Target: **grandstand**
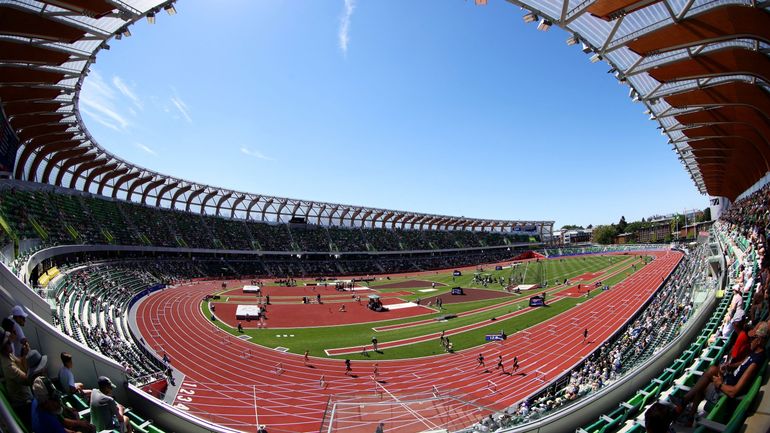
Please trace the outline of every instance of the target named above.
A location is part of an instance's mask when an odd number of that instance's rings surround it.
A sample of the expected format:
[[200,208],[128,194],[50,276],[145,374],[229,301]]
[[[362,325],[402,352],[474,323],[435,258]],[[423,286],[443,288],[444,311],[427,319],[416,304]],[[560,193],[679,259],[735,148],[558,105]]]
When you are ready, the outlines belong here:
[[[0,260],[0,312],[21,304],[30,313],[24,330],[32,347],[48,354],[51,377],[60,351],[76,357],[75,376],[92,388],[104,374],[116,382],[115,397],[132,408],[126,412],[135,432],[252,432],[261,423],[270,423],[270,432],[364,432],[384,418],[398,431],[448,431],[636,432],[644,430],[645,410],[658,400],[673,407],[735,343],[730,324],[740,309],[755,324],[768,319],[766,250],[770,186],[766,186],[770,169],[770,99],[766,69],[770,23],[766,2],[508,0],[525,9],[524,21],[544,30],[556,25],[569,32],[568,45],[580,45],[593,62],[603,61],[658,124],[700,192],[710,196],[720,219],[698,244],[672,250],[663,245],[557,248],[550,245],[554,221],[471,218],[286,198],[221,188],[158,173],[119,158],[97,143],[82,121],[78,105],[81,87],[97,55],[130,34],[130,26],[162,12],[176,14],[175,0],[0,0]],[[402,296],[392,310],[430,308],[420,303],[436,286],[376,288],[411,278],[444,278],[442,287],[477,270],[488,275],[483,284],[500,282],[502,301],[479,300],[478,308],[460,311],[468,329],[487,330],[521,314],[520,297],[507,291],[505,276],[543,285],[555,311],[570,301],[570,318],[555,313],[535,324],[521,325],[499,343],[453,351],[449,337],[462,349],[463,327],[440,336],[445,353],[417,360],[387,360],[370,379],[371,362],[355,360],[351,381],[339,380],[340,359],[313,357],[311,366],[289,347],[255,346],[219,320],[208,297],[225,295],[227,284],[243,285],[252,280],[277,280],[265,287],[282,287],[269,309],[293,303],[305,284],[330,304],[353,302],[357,290],[374,299]],[[745,423],[758,431],[767,431],[766,413],[751,417],[752,406],[765,395],[766,360],[735,400],[725,395],[702,409],[694,431],[736,431]],[[478,380],[468,376],[482,350],[510,359],[525,352],[544,366],[524,365],[526,381]],[[546,273],[544,261],[568,260],[577,269],[593,256],[619,258],[597,271],[574,271],[562,284]],[[0,388],[0,424],[5,432],[30,432],[18,415],[7,384]],[[64,398],[64,404],[88,419],[90,407],[80,394]],[[437,326],[433,317],[430,330],[407,337],[436,348]],[[514,257],[527,253],[535,263],[532,274],[511,268]],[[421,327],[407,315],[389,320],[386,326]],[[596,345],[580,340],[580,330],[590,324]],[[502,305],[510,310],[490,319],[475,319]],[[352,294],[326,286],[328,281],[350,286]],[[536,337],[545,335],[559,344],[547,347]],[[562,339],[557,329],[576,337]]]

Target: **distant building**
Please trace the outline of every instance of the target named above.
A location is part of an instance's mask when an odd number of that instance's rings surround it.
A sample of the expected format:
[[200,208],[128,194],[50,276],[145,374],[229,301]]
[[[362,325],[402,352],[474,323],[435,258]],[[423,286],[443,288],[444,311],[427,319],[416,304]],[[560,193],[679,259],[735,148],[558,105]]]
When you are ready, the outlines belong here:
[[671,219],[655,221],[650,227],[641,229],[636,232],[636,242],[643,243],[657,243],[670,242],[672,238]]
[[615,241],[616,244],[621,244],[634,243],[634,234],[632,233],[623,233],[616,236]]
[[569,245],[588,243],[592,242],[592,229],[573,229],[569,230],[561,229],[553,234],[554,243],[558,244]]

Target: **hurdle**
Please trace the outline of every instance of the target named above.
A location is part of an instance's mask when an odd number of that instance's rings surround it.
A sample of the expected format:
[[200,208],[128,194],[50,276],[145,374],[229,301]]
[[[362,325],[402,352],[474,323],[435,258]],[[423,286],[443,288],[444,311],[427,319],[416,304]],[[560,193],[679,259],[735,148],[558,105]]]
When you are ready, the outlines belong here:
[[492,380],[488,380],[488,382],[487,389],[491,391],[493,393],[497,393],[497,388],[496,384]]
[[580,319],[577,317],[572,317],[570,320],[571,325],[575,326],[579,326],[580,322]]

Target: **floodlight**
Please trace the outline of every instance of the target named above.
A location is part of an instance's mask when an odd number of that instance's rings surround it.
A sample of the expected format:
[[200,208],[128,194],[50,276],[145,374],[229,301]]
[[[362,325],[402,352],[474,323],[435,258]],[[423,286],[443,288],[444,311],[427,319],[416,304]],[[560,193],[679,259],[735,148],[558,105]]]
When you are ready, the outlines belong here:
[[538,31],[548,31],[552,24],[552,22],[544,18],[542,19],[541,19],[537,27]]
[[177,13],[173,3],[170,3],[164,7],[164,10],[169,14],[167,15],[172,16],[176,14]]
[[130,37],[131,35],[131,33],[128,27],[124,27],[120,33],[125,37]]
[[538,20],[538,16],[536,14],[532,13],[527,13],[523,18],[524,22],[526,23],[530,23],[534,22]]
[[582,45],[582,51],[587,54],[593,51],[593,49],[590,45],[585,42],[583,42]]
[[117,40],[121,40],[122,39],[122,35],[121,33],[117,33],[115,36],[116,41]]
[[592,63],[596,63],[604,59],[603,58],[600,54],[597,53],[590,57],[591,64]]
[[149,12],[148,12],[146,16],[149,25],[150,24],[155,24],[155,12],[153,11]]
[[576,45],[578,42],[579,44],[579,38],[576,34],[572,34],[566,41],[567,45],[569,46]]

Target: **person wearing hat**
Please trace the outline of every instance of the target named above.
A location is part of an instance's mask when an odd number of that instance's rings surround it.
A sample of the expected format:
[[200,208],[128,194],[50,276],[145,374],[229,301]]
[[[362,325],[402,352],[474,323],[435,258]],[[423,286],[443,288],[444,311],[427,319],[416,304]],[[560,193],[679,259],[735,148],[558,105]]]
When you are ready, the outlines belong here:
[[58,392],[46,377],[42,376],[35,379],[32,386],[32,390],[34,398],[31,405],[31,424],[33,433],[67,433],[59,418],[63,408]]
[[732,326],[734,331],[737,335],[736,339],[730,352],[730,356],[727,363],[744,360],[750,349],[750,341],[749,336],[745,328],[746,317],[742,310],[738,310],[732,320]]
[[101,375],[98,379],[98,389],[93,389],[91,393],[90,405],[91,411],[91,423],[95,426],[97,431],[118,429],[122,432],[131,432],[132,428],[128,418],[124,413],[124,407],[116,402],[112,396],[114,385],[108,377]]
[[[680,421],[686,425],[692,425],[697,407],[704,398],[714,403],[723,395],[733,398],[741,395],[747,391],[751,382],[766,361],[766,354],[764,349],[768,334],[768,325],[764,321],[749,333],[750,341],[750,351],[744,359],[730,364],[724,364],[720,366],[712,366],[699,378],[697,382],[682,399],[672,395],[671,402],[675,404],[677,413],[682,415]],[[689,404],[690,410],[685,412]]]
[[45,370],[47,357],[34,350],[26,353],[21,357],[17,357],[13,354],[11,342],[15,335],[13,331],[4,333],[0,350],[0,363],[5,381],[8,400],[24,425],[29,426],[31,422],[31,405],[33,397],[30,386],[34,378]]
[[268,431],[265,425],[260,425],[257,431],[257,433],[268,433]]
[[78,413],[72,409],[67,407],[62,404],[61,399],[62,394],[58,391],[49,378],[44,375],[35,378],[32,385],[32,391],[34,396],[31,413],[32,421],[32,433],[63,432],[70,433],[74,432],[95,433],[95,427],[84,420],[80,419]]
[[27,339],[25,336],[23,329],[28,315],[20,305],[17,305],[12,308],[10,319],[12,319],[14,323],[14,329],[17,337],[17,341],[14,345],[14,353],[16,357],[21,357],[22,346],[27,344]]

